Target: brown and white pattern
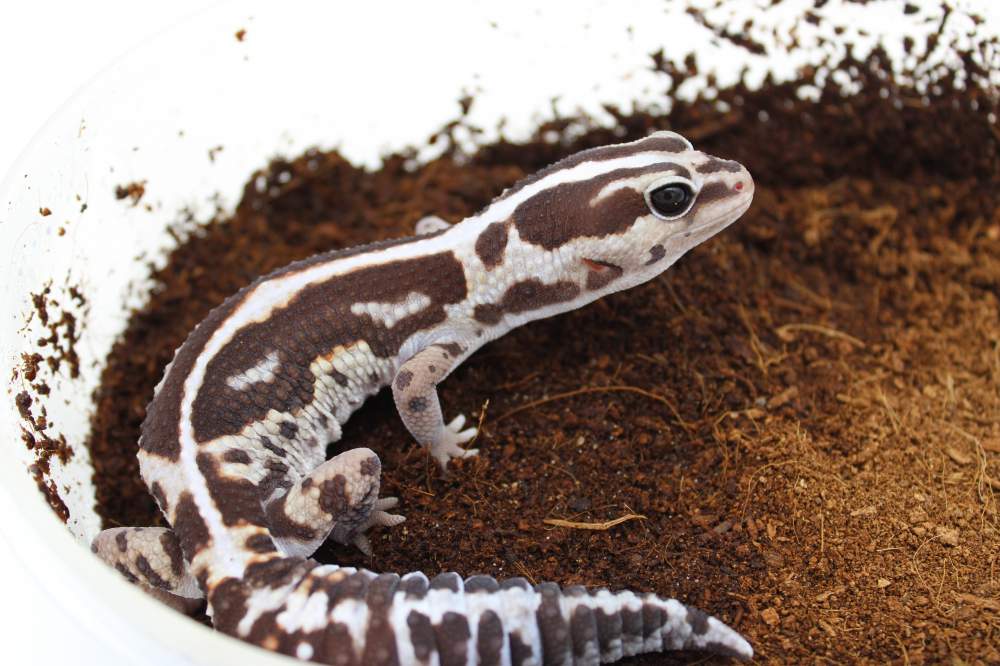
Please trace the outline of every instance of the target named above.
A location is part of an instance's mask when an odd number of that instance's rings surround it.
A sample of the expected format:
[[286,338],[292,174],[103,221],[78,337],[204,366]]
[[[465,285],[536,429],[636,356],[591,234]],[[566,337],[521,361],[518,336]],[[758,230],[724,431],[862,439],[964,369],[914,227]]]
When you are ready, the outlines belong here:
[[173,529],[123,528],[103,532],[94,540],[94,551],[130,580],[183,610],[205,600],[216,628],[260,646],[315,661],[338,664],[593,664],[645,652],[693,647],[749,659],[751,646],[728,627],[681,603],[652,596],[568,588],[445,574],[428,581],[422,574],[394,575],[319,565],[307,558],[329,537],[368,550],[367,528],[399,524],[394,498],[378,499],[380,464],[373,451],[358,448],[326,461],[326,445],[340,438],[342,425],[367,397],[390,385],[401,418],[413,436],[440,464],[477,453],[462,447],[476,434],[461,415],[446,423],[435,386],[480,346],[527,322],[564,312],[655,277],[687,251],[739,218],[753,199],[753,182],[742,165],[703,154],[674,132],[658,132],[642,140],[580,152],[514,185],[479,214],[452,226],[436,217],[421,219],[416,237],[320,255],[285,267],[249,285],[213,311],[178,350],[146,413],[139,450],[141,474]]

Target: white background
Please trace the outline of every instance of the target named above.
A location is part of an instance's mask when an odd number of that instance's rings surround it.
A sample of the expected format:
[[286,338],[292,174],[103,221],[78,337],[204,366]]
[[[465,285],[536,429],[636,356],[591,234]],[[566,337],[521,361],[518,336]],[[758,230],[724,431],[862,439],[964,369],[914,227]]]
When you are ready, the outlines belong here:
[[[186,0],[155,2],[128,0],[103,0],[87,2],[72,0],[32,0],[28,2],[0,0],[0,176],[6,174],[21,151],[54,111],[78,89],[126,51],[211,3]],[[4,531],[0,540],[0,628],[0,661],[8,665],[69,663],[78,664],[107,664],[106,658],[100,660],[94,646],[49,599],[41,596],[22,565],[14,558],[7,541],[18,537]],[[38,617],[48,617],[47,627],[41,624]]]

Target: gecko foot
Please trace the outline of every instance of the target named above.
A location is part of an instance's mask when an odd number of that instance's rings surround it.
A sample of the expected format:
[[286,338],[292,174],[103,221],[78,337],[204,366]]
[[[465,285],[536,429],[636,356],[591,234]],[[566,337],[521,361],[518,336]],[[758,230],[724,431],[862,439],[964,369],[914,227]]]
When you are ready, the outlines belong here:
[[390,513],[386,510],[394,508],[400,503],[397,497],[386,497],[377,500],[365,521],[358,527],[352,542],[361,552],[370,557],[372,553],[370,541],[365,532],[373,526],[392,527],[405,522],[405,516]]
[[479,453],[479,449],[464,449],[460,446],[473,439],[477,433],[477,428],[462,429],[466,421],[465,415],[459,415],[444,427],[438,440],[431,447],[431,455],[444,469],[452,458],[467,458],[475,456]]

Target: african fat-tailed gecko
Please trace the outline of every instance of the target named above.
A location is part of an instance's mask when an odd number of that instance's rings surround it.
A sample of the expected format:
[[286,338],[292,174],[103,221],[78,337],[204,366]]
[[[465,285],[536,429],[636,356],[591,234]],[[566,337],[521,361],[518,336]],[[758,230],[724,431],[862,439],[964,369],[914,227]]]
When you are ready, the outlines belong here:
[[703,154],[675,132],[657,132],[642,140],[579,152],[513,185],[480,213],[452,226],[434,217],[418,222],[417,236],[319,255],[290,265],[255,281],[215,309],[179,348],[147,410],[138,452],[142,477],[172,528],[115,528],[98,534],[92,548],[126,577],[180,608],[205,599],[215,628],[246,641],[304,659],[336,664],[596,664],[643,652],[691,647],[750,659],[750,644],[723,623],[673,599],[543,583],[441,574],[429,581],[421,572],[400,576],[315,563],[308,557],[328,538],[369,550],[365,529],[398,524],[404,518],[388,513],[397,500],[379,498],[380,460],[370,449],[353,449],[326,461],[326,444],[341,437],[341,426],[366,398],[389,384],[404,425],[440,464],[477,453],[462,448],[475,434],[461,416],[445,424],[434,387],[480,346],[527,322],[578,308],[600,297],[650,280],[695,246],[727,227],[748,209],[755,187],[742,165]]

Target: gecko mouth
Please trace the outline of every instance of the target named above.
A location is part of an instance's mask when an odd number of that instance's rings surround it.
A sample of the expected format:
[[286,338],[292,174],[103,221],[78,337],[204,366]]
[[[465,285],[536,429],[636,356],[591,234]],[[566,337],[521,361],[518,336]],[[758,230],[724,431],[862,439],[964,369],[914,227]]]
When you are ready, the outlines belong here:
[[581,261],[590,271],[597,273],[603,273],[610,270],[620,270],[620,267],[612,263],[593,259],[584,257]]
[[723,214],[724,218],[732,217],[734,221],[743,215],[748,210],[752,203],[752,196],[748,196],[745,200],[734,206]]
[[708,229],[713,229],[720,231],[740,218],[749,208],[752,203],[752,195],[753,189],[751,188],[748,193],[751,196],[746,196],[743,200],[720,213],[715,219],[711,221],[694,228],[687,230],[684,235],[688,237]]

